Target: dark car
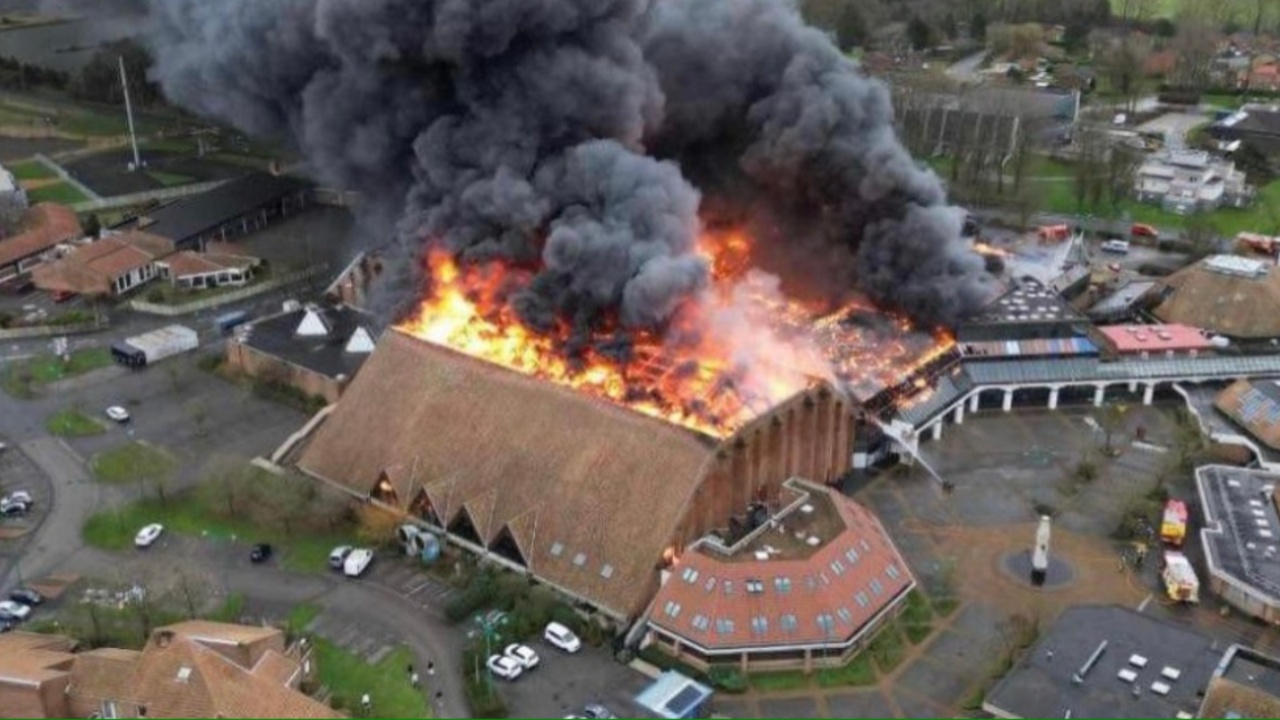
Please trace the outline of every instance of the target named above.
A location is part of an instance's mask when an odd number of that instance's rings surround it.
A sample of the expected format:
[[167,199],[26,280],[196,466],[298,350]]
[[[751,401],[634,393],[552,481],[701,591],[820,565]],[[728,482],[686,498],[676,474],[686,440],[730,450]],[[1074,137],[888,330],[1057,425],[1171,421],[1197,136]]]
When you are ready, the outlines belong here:
[[28,606],[35,606],[44,603],[44,596],[37,591],[31,588],[20,588],[10,593],[10,599]]
[[269,559],[272,555],[273,549],[270,544],[261,543],[253,546],[250,555],[250,560],[254,563],[262,563]]
[[29,504],[21,501],[8,501],[10,502],[0,503],[0,516],[11,517],[21,517],[26,515],[30,508]]
[[609,720],[618,717],[605,706],[597,704],[592,704],[585,707],[583,713],[584,717],[593,720]]

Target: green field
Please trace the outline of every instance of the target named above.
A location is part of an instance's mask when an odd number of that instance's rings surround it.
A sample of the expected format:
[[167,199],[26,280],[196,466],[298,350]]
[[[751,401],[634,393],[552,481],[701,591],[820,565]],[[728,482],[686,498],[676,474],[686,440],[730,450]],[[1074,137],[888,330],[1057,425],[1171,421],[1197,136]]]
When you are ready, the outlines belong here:
[[8,165],[7,169],[11,171],[18,180],[41,180],[55,178],[56,174],[44,164],[35,160],[29,160]]
[[315,640],[317,672],[320,683],[329,689],[334,707],[356,714],[360,711],[360,697],[367,692],[371,696],[373,716],[380,718],[433,718],[426,702],[426,693],[431,689],[421,690],[413,688],[404,669],[413,662],[413,655],[405,648],[396,649],[374,666],[322,637]]
[[134,482],[140,478],[152,478],[163,477],[172,473],[176,468],[176,461],[165,452],[152,446],[136,442],[131,442],[96,455],[89,463],[96,479],[100,482],[111,484],[126,484]]
[[[1127,11],[1132,16],[1141,7],[1145,6],[1149,7],[1143,19],[1172,18],[1177,15],[1186,0],[1110,0],[1113,14],[1120,16]],[[1200,2],[1206,2],[1210,0],[1190,0]]]
[[46,428],[51,435],[66,437],[80,437],[96,435],[104,433],[106,429],[104,425],[76,410],[68,408],[60,411],[49,417],[46,421]]
[[64,182],[59,182],[37,188],[28,192],[28,198],[31,203],[46,202],[53,202],[63,204],[73,204],[90,199],[74,186]]
[[73,352],[67,362],[53,355],[42,355],[3,366],[3,370],[0,374],[0,386],[13,397],[29,399],[40,393],[47,384],[79,375],[111,364],[112,360],[109,350],[105,348],[93,348]]

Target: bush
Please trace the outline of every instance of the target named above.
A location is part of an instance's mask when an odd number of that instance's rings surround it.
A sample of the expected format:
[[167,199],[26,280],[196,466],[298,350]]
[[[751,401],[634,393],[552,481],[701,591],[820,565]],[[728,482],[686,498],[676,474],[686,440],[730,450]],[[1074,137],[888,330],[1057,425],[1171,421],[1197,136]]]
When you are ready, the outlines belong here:
[[707,678],[715,688],[731,694],[745,693],[748,687],[747,677],[736,667],[728,666],[713,666],[707,674]]
[[291,385],[271,380],[255,379],[251,384],[252,391],[255,395],[263,399],[291,406],[308,414],[314,414],[325,407],[329,403],[322,397],[310,395]]
[[153,288],[146,293],[145,300],[150,303],[157,304],[162,304],[165,300],[165,292],[160,288]]
[[207,353],[202,355],[197,362],[197,366],[202,370],[208,372],[217,372],[223,364],[223,355],[215,353]]
[[472,711],[471,717],[484,718],[497,718],[506,717],[507,711],[504,700],[494,686],[485,664],[484,650],[483,646],[478,647],[470,643],[463,651],[461,669],[465,676],[465,692]]
[[446,617],[453,623],[460,622],[472,616],[475,612],[491,603],[497,596],[497,586],[495,579],[491,573],[481,571],[467,586],[462,592],[454,596],[448,603],[445,608]]

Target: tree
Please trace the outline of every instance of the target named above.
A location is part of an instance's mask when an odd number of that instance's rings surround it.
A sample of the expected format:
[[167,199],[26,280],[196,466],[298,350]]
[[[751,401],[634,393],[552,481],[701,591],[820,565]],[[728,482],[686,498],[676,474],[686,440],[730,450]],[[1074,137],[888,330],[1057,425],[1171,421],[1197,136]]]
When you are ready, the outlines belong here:
[[1106,161],[1107,180],[1110,204],[1114,207],[1118,205],[1132,194],[1134,185],[1134,175],[1139,163],[1139,159],[1135,152],[1123,147],[1110,147]]
[[1131,112],[1138,96],[1142,93],[1144,79],[1143,72],[1145,59],[1150,53],[1150,42],[1138,36],[1129,36],[1120,41],[1111,42],[1104,53],[1102,59],[1103,70],[1110,82],[1112,89],[1124,99],[1127,109]]
[[1184,225],[1181,238],[1188,248],[1188,252],[1192,261],[1200,259],[1212,253],[1215,245],[1216,236],[1212,226],[1209,221],[1203,214],[1198,213],[1190,216]]
[[356,535],[358,540],[363,544],[375,547],[382,547],[390,545],[396,541],[396,531],[401,522],[398,516],[380,507],[370,504],[366,504],[357,509],[357,526]]
[[1030,58],[1039,56],[1044,42],[1044,33],[1043,26],[1038,23],[1024,23],[1013,27],[1011,38],[1011,51],[1016,58]]
[[131,39],[123,39],[105,45],[94,54],[72,86],[73,95],[80,99],[107,104],[123,105],[124,95],[120,80],[119,63],[123,57],[128,82],[130,101],[136,107],[146,107],[160,102],[162,97],[158,86],[148,79],[148,72],[152,64],[152,59],[144,46]]
[[973,14],[970,21],[970,36],[974,41],[982,42],[986,40],[987,26],[987,16],[980,11]]
[[203,611],[202,601],[211,594],[214,589],[206,575],[192,571],[185,567],[179,567],[174,582],[174,590],[179,600],[183,603],[188,618],[195,620]]
[[1094,0],[1093,9],[1090,15],[1091,24],[1098,27],[1104,27],[1110,24],[1112,17],[1112,7],[1111,0]]
[[89,214],[84,223],[84,232],[86,237],[94,239],[98,238],[101,232],[101,223],[98,214]]
[[1200,17],[1179,18],[1177,32],[1169,48],[1174,51],[1177,59],[1169,83],[1176,88],[1203,92],[1209,85],[1211,67],[1217,52],[1218,31]]
[[933,30],[929,25],[917,15],[913,15],[907,24],[906,31],[908,40],[912,49],[917,51],[926,49],[932,46]]
[[1238,168],[1246,173],[1248,182],[1257,187],[1265,186],[1275,179],[1275,174],[1269,161],[1265,154],[1252,142],[1245,139],[1233,154],[1233,158]]
[[868,27],[862,11],[854,3],[846,3],[842,8],[839,14],[834,28],[837,42],[840,48],[847,51],[852,48],[864,45],[868,38]]
[[1124,424],[1129,410],[1126,404],[1116,403],[1104,407],[1098,420],[1104,436],[1104,445],[1103,450],[1104,454],[1114,457],[1118,452],[1113,443],[1115,435],[1120,431]]

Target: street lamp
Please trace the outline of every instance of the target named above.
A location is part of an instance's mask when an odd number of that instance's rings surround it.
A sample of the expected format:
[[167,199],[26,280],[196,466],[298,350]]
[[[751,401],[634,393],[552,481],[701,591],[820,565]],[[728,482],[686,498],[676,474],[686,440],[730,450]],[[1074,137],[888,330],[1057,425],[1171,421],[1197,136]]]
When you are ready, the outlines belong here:
[[[499,630],[508,623],[509,617],[507,613],[498,611],[475,616],[474,620],[478,626],[485,639],[486,652],[484,657],[486,665],[492,654],[492,640],[498,636]],[[492,677],[486,672],[486,686],[489,696],[493,696]],[[477,662],[477,683],[479,672],[479,662]]]

